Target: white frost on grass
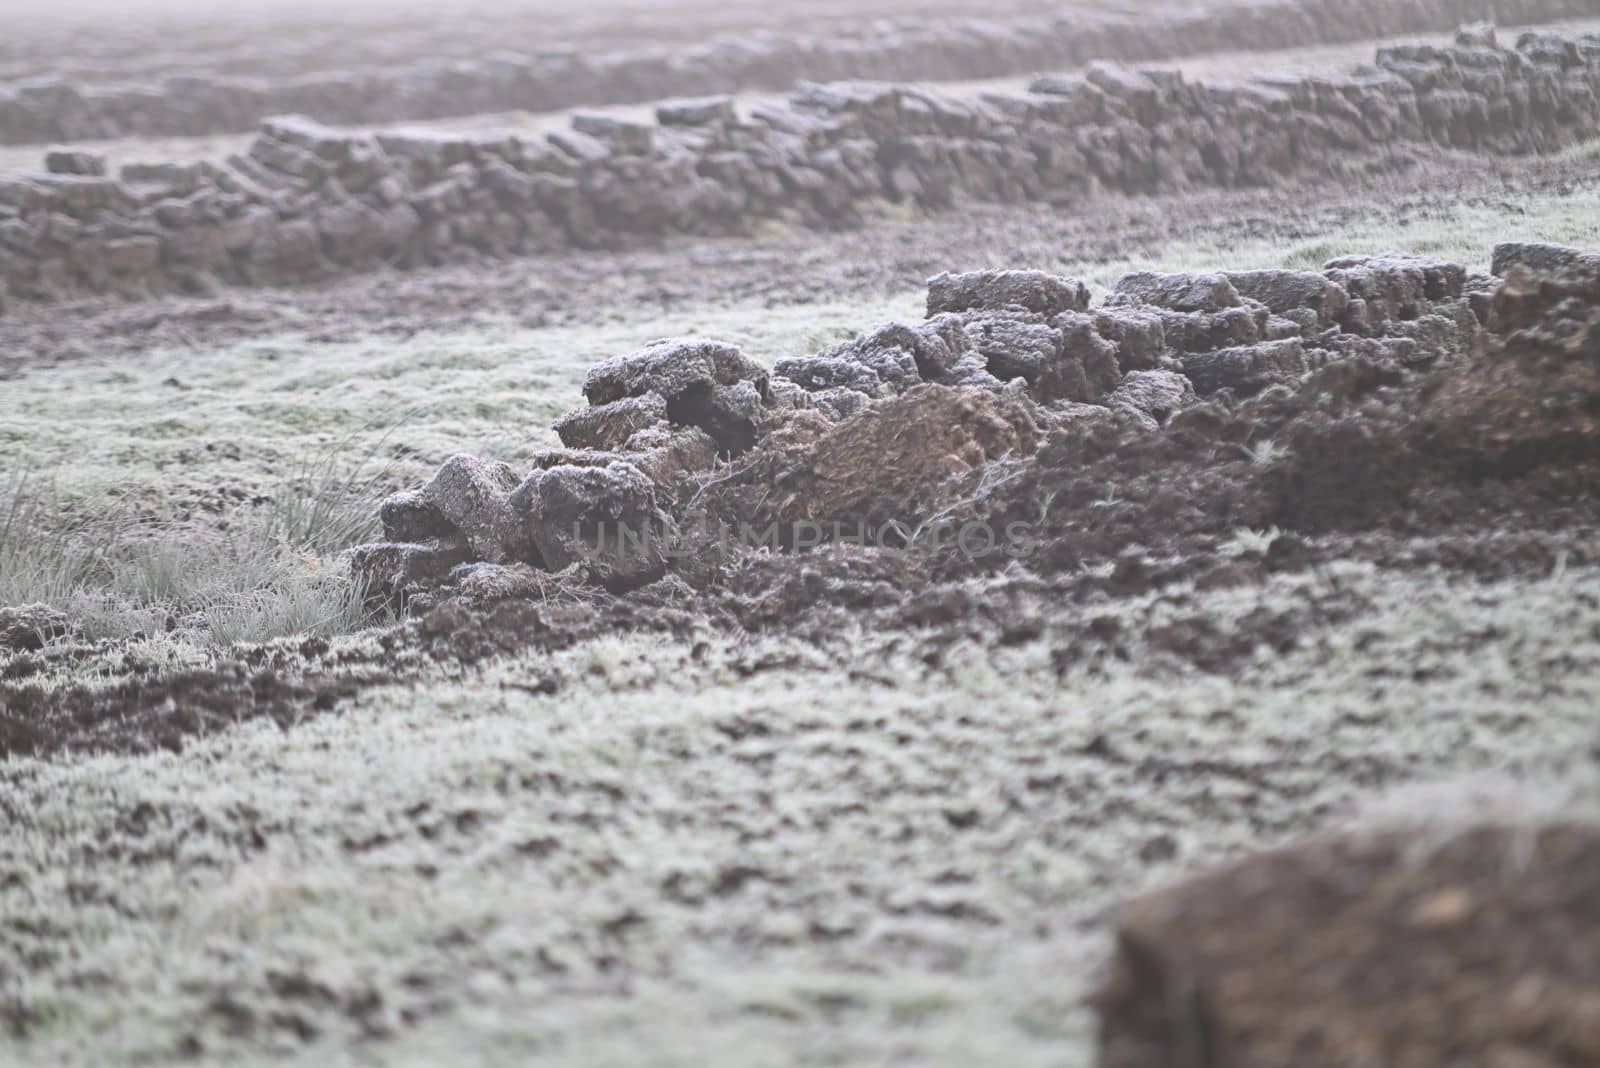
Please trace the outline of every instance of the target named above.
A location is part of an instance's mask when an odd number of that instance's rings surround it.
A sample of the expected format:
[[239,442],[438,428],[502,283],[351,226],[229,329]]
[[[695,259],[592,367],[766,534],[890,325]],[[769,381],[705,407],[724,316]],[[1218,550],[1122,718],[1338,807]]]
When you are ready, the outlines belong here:
[[307,454],[340,445],[355,453],[381,442],[394,463],[419,475],[455,452],[479,452],[512,461],[557,443],[549,424],[582,402],[581,379],[592,365],[666,336],[700,334],[734,342],[762,362],[815,349],[888,318],[921,318],[919,301],[908,295],[888,300],[774,308],[734,307],[577,327],[525,328],[514,325],[396,338],[371,336],[352,341],[318,342],[291,335],[206,350],[174,349],[103,361],[86,360],[28,370],[0,393],[0,471],[25,470],[52,480],[65,494],[204,498],[218,490],[257,491]]
[[558,443],[548,426],[581,401],[581,380],[591,365],[665,335],[706,333],[740,344],[760,360],[821,347],[878,319],[917,314],[906,299],[824,307],[714,310],[581,328],[490,328],[482,331],[321,344],[292,336],[205,351],[178,350],[31,370],[0,396],[0,472],[18,472],[0,492],[0,604],[46,603],[66,611],[89,640],[133,638],[158,632],[169,615],[194,616],[180,625],[203,643],[264,642],[283,635],[344,633],[368,622],[358,592],[343,581],[338,552],[377,535],[376,504],[385,488],[421,483],[449,454],[475,452],[514,463]]
[[[1564,195],[1519,195],[1514,203],[1487,197],[1465,199],[1446,208],[1429,203],[1423,215],[1345,219],[1333,230],[1286,244],[1282,236],[1234,239],[1224,243],[1179,241],[1145,254],[1112,261],[1081,261],[1065,255],[1058,263],[1033,265],[1081,278],[1102,294],[1124,274],[1140,270],[1187,272],[1281,268],[1316,271],[1332,257],[1396,252],[1458,262],[1475,271],[1488,272],[1493,245],[1505,241],[1536,241],[1600,249],[1600,184],[1587,184]],[[1598,150],[1593,144],[1580,151],[1591,154]],[[1379,206],[1388,207],[1394,202],[1380,199]]]
[[[8,916],[0,1005],[28,1014],[32,1037],[8,1051],[15,1062],[100,1064],[197,1048],[203,1061],[236,1064],[280,1054],[303,1063],[423,1064],[448,1049],[468,1063],[516,1064],[532,1052],[570,1064],[1089,1063],[1092,1022],[1083,1001],[1104,947],[1103,907],[1171,875],[1302,832],[1383,786],[1492,769],[1527,778],[1586,750],[1600,693],[1600,570],[1572,569],[1562,582],[1466,583],[1445,574],[1402,577],[1350,566],[1234,591],[1173,590],[1109,607],[1146,636],[1202,616],[1228,635],[1265,610],[1305,626],[1287,653],[1257,652],[1232,680],[1157,661],[1136,645],[1132,662],[1100,658],[1062,678],[1052,668],[1056,632],[1019,648],[957,646],[934,668],[882,635],[845,635],[829,650],[776,640],[607,638],[552,655],[534,653],[411,689],[383,689],[286,733],[258,722],[198,743],[186,754],[4,764],[6,835],[0,845],[0,913]],[[1319,606],[1351,604],[1342,622]]]

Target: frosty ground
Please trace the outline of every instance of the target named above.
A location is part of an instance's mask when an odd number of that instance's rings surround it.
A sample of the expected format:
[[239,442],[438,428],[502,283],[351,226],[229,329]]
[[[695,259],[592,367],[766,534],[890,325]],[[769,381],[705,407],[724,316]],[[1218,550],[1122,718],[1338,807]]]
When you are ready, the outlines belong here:
[[[605,605],[567,605],[560,642],[461,656],[437,633],[399,639],[341,585],[340,551],[372,535],[374,500],[464,451],[516,462],[553,443],[550,422],[575,404],[588,366],[662,335],[705,334],[739,343],[760,362],[815,349],[887,318],[916,316],[924,279],[939,270],[1029,266],[1082,277],[1098,289],[1131,268],[1314,267],[1335,254],[1400,250],[1484,266],[1495,241],[1533,239],[1600,247],[1593,155],[1505,163],[1422,150],[1403,174],[1347,175],[1286,190],[1098,201],[1067,209],[984,208],[948,218],[887,215],[860,232],[688,243],[603,257],[580,253],[206,298],[84,303],[1,319],[0,465],[32,504],[0,549],[0,604],[47,600],[73,615],[76,635],[0,661],[0,697],[161,685],[176,671],[272,671],[319,686],[236,724],[215,716],[174,739],[130,722],[38,741],[8,722],[0,794],[0,1042],[15,1063],[248,1063],[286,1057],[317,1064],[524,1063],[531,1054],[576,1064],[1093,1063],[1093,1019],[1085,999],[1106,966],[1109,906],[1181,874],[1339,821],[1389,788],[1489,772],[1535,782],[1592,759],[1600,681],[1600,574],[1592,530],[1537,531],[1539,516],[1508,517],[1505,532],[1351,539],[1242,583],[1162,582],[1094,602],[1121,638],[1115,655],[1082,639],[1083,608],[995,574],[954,584],[974,605],[1025,603],[1029,622],[882,630],[865,621],[797,632],[709,626],[605,632]],[[1260,560],[1280,534],[1240,528],[1218,555]],[[83,536],[105,567],[82,568]]]

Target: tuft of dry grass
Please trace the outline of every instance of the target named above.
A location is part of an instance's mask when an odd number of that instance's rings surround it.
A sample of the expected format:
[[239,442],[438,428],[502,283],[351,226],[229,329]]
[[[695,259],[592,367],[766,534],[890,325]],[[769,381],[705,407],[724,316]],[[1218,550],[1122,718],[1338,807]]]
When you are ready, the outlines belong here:
[[0,492],[0,605],[45,604],[66,614],[75,636],[91,641],[128,640],[167,633],[222,646],[307,634],[326,636],[358,630],[374,621],[361,590],[337,564],[340,553],[377,535],[377,505],[387,488],[383,469],[331,449],[298,462],[264,504],[242,506],[214,529],[183,522],[136,523],[112,503],[102,511],[73,502],[18,472]]

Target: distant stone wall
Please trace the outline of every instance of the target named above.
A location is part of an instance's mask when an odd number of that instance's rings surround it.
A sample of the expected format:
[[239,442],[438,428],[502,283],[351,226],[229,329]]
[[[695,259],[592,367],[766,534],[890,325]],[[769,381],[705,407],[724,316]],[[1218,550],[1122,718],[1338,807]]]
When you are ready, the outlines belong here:
[[1140,15],[1081,11],[1016,21],[942,20],[874,28],[856,37],[765,36],[587,54],[565,47],[534,55],[503,53],[472,61],[437,61],[272,79],[189,73],[151,82],[82,85],[48,77],[0,87],[0,143],[23,144],[140,136],[182,136],[247,131],[267,115],[297,113],[338,124],[371,124],[519,109],[539,111],[756,89],[779,90],[801,81],[984,78],[1079,66],[1097,59],[1141,62],[1219,50],[1284,48],[1371,39],[1385,35],[1443,31],[1476,18],[1521,24],[1597,14],[1594,0],[1240,0],[1234,4]]
[[1550,152],[1600,134],[1600,37],[1522,36],[1514,49],[1499,48],[1490,29],[1463,31],[1454,47],[1385,48],[1374,63],[1342,77],[1273,77],[1229,85],[1190,82],[1176,72],[1096,64],[1082,77],[1044,76],[1029,91],[959,99],[916,88],[868,82],[801,86],[788,104],[739,116],[725,97],[661,105],[656,124],[584,116],[544,139],[334,131],[298,117],[268,121],[248,152],[225,160],[130,166],[111,178],[93,155],[63,151],[51,155],[52,174],[0,177],[0,285],[22,299],[47,300],[76,294],[205,291],[217,284],[290,284],[389,265],[403,267],[569,247],[613,248],[676,234],[735,234],[771,219],[812,227],[846,227],[886,200],[939,210],[963,199],[1006,202],[1076,201],[1105,190],[1139,193],[1270,184],[1307,169],[1323,173],[1401,142],[1429,142],[1499,154]]

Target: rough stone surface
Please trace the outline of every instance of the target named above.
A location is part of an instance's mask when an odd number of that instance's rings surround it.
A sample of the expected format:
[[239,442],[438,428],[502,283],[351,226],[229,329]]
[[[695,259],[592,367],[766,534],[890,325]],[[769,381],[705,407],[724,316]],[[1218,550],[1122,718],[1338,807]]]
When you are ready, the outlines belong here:
[[657,106],[655,115],[662,125],[702,127],[729,123],[735,120],[736,112],[732,98],[725,96],[671,100]]
[[445,582],[454,568],[473,561],[476,556],[463,539],[456,538],[410,543],[387,542],[358,547],[351,552],[349,565],[352,578],[370,599],[402,598]]
[[[753,495],[733,505],[743,515],[790,521],[883,523],[924,517],[954,479],[1002,459],[1032,455],[1045,431],[1096,426],[1189,434],[1263,391],[1256,404],[1276,404],[1310,373],[1332,399],[1351,386],[1340,375],[1396,382],[1410,369],[1454,365],[1404,426],[1427,439],[1430,462],[1468,464],[1478,477],[1517,471],[1557,455],[1600,455],[1600,272],[1580,266],[1541,275],[1519,266],[1489,293],[1482,327],[1470,296],[1483,287],[1458,265],[1390,256],[1337,259],[1326,273],[1252,272],[1244,283],[1286,313],[1278,317],[1254,297],[1233,297],[1218,276],[1140,277],[1122,292],[1164,292],[1184,306],[1239,300],[1217,311],[1172,309],[1134,298],[1097,309],[1043,315],[1007,299],[991,309],[940,311],[921,324],[886,323],[819,355],[779,359],[771,376],[733,346],[705,339],[668,339],[594,367],[584,385],[593,403],[557,423],[567,447],[535,455],[530,476],[514,489],[511,468],[462,456],[451,459],[424,489],[392,496],[379,512],[389,543],[358,554],[356,568],[380,577],[380,588],[404,589],[467,560],[559,570],[582,563],[609,585],[626,586],[661,573],[663,559],[646,538],[684,518],[676,509],[730,478]],[[1293,500],[1312,483],[1362,480],[1378,468],[1355,448],[1295,476]],[[725,478],[707,478],[731,452],[741,454]],[[1160,366],[1123,371],[1119,357]],[[1247,345],[1217,345],[1234,336],[1257,339]],[[1288,454],[1313,456],[1291,440]],[[1258,340],[1276,328],[1289,336]]]
[[524,562],[509,564],[474,563],[461,565],[453,569],[448,578],[449,585],[458,596],[473,606],[484,606],[507,600],[537,598],[543,591],[546,583],[542,573]]
[[1360,833],[1314,840],[1247,861],[1134,902],[1119,913],[1115,973],[1101,994],[1101,1064],[1108,1068],[1165,1068],[1172,1065],[1327,1068],[1378,1062],[1398,1068],[1427,1068],[1445,1064],[1575,1066],[1600,1062],[1600,824],[1581,820],[1554,819],[1531,825],[1492,823]]
[[[1500,156],[1559,151],[1600,135],[1600,113],[1593,105],[1600,53],[1589,37],[1524,36],[1513,46],[1394,47],[1352,77],[1285,76],[1236,87],[1188,81],[1181,73],[1100,65],[1089,78],[1041,78],[1034,91],[964,99],[888,82],[806,83],[785,107],[763,106],[744,116],[717,100],[666,105],[657,124],[587,114],[543,138],[337,129],[295,116],[265,121],[249,151],[221,160],[129,165],[115,178],[96,174],[92,161],[58,157],[52,174],[0,177],[1,284],[14,301],[49,301],[87,293],[149,294],[300,282],[389,266],[409,267],[570,247],[611,248],[681,234],[745,234],[766,219],[819,228],[856,225],[884,200],[941,210],[963,200],[1078,201],[1099,191],[1147,193],[1263,185],[1359,159],[1383,166],[1399,142],[1428,142]],[[1336,294],[1298,291],[1308,280],[1281,271],[1240,281],[1259,301],[1219,275],[1129,276],[1115,301],[1225,320],[1245,302],[1283,318],[1310,309],[1325,323]],[[1329,265],[1324,274],[1348,294],[1340,323],[1350,328],[1417,316],[1407,305],[1460,298],[1463,280],[1422,261],[1363,256]],[[1082,284],[1032,271],[944,275],[930,287],[930,312],[998,311],[1008,306],[1047,317],[1088,308]],[[1211,349],[1278,338],[1288,327],[1264,322],[1255,335],[1211,339]],[[1149,369],[1148,359],[1129,347],[1118,355],[1124,370]],[[0,135],[10,99],[0,93]]]
[[1091,295],[1082,281],[1031,270],[999,270],[939,275],[928,281],[927,313],[931,317],[941,313],[977,310],[994,311],[1016,308],[1047,317],[1066,311],[1085,311]]
[[1150,305],[1150,311],[1161,320],[1164,338],[1170,350],[1175,354],[1205,352],[1253,344],[1265,339],[1270,314],[1264,306],[1252,301],[1217,312],[1183,312]]
[[1027,456],[1037,447],[1041,434],[1027,409],[1012,399],[982,391],[928,385],[856,413],[823,435],[810,452],[793,507],[796,515],[807,520],[859,522],[871,525],[923,515],[926,500],[950,479],[1005,456]]
[[660,543],[650,541],[663,535],[653,481],[631,463],[618,460],[599,466],[558,465],[533,472],[511,495],[511,505],[545,568],[558,571],[577,564],[589,564],[610,583],[629,583],[660,569]]
[[1162,274],[1151,272],[1138,272],[1121,277],[1115,285],[1113,295],[1117,303],[1144,303],[1182,312],[1215,312],[1241,305],[1240,294],[1224,274]]
[[1260,302],[1276,315],[1286,315],[1302,310],[1311,312],[1316,327],[1326,327],[1337,322],[1348,301],[1348,294],[1341,287],[1325,276],[1315,272],[1283,270],[1257,270],[1240,272],[1226,272],[1224,276],[1241,296]]
[[729,385],[747,376],[764,375],[764,371],[734,346],[705,339],[667,339],[655,342],[638,352],[608,360],[591,369],[585,376],[582,390],[591,405],[601,405],[650,392],[667,399],[675,398],[692,389],[708,389],[716,385]]
[[486,461],[464,454],[450,457],[421,492],[426,503],[465,537],[477,558],[491,562],[505,562],[518,554],[522,541],[519,524],[510,507],[509,494],[518,484],[517,474],[506,464]]
[[1164,366],[1171,359],[1166,342],[1164,321],[1158,314],[1135,308],[1098,309],[1093,312],[1096,330],[1114,345],[1118,365],[1124,373],[1141,370],[1153,370]]
[[1149,430],[1159,430],[1177,411],[1196,401],[1196,393],[1191,381],[1185,375],[1169,371],[1148,370],[1129,372],[1123,379],[1119,387],[1104,399],[1104,405],[1114,411],[1125,412]]
[[1461,456],[1480,473],[1503,477],[1516,474],[1553,457],[1586,457],[1600,455],[1600,269],[1582,266],[1542,273],[1515,267],[1495,295],[1489,330],[1470,366],[1472,374],[1453,376],[1432,399],[1431,417],[1438,422],[1437,445],[1444,454]]
[[1003,382],[1021,379],[1034,388],[1044,379],[1060,355],[1061,339],[1059,332],[1041,317],[990,312],[970,315],[964,325],[975,349],[983,358],[990,373]]
[[[171,29],[153,19],[147,40],[116,40],[117,53],[139,55],[129,73],[84,79],[67,74],[32,78],[0,96],[0,143],[30,143],[143,136],[193,136],[246,130],[266,115],[303,111],[336,125],[381,124],[519,109],[540,112],[753,89],[784,90],[801,77],[821,81],[892,77],[913,81],[990,78],[1036,71],[1081,68],[1099,59],[1134,63],[1216,51],[1289,48],[1452,29],[1465,13],[1460,5],[1380,0],[1279,0],[1268,18],[1252,5],[1141,8],[1135,20],[1122,10],[1085,8],[1064,19],[1047,12],[1010,17],[866,19],[858,31],[831,24],[824,33],[784,29],[744,36],[733,48],[727,40],[676,41],[617,48],[517,48],[498,34],[468,31],[452,52],[438,51],[456,33],[429,35],[423,55],[401,55],[350,34],[348,25],[322,26],[321,62],[295,62],[311,44],[309,27],[296,25],[296,47],[281,51],[271,73],[252,75],[234,70],[235,49],[185,52],[182,75],[170,75]],[[1035,105],[1029,111],[1086,120],[1107,112],[1147,119],[1174,94],[1169,74],[1100,61],[1087,77],[1047,76],[1035,81],[1035,91],[1061,97],[1056,111]],[[1469,120],[1478,110],[1473,92],[1482,82],[1437,70],[1438,50],[1396,50],[1389,69],[1415,71],[1462,90],[1436,103],[1440,116]],[[1586,0],[1501,0],[1471,8],[1520,26],[1594,14]],[[1481,23],[1461,29],[1454,44],[1463,52],[1491,58],[1486,72],[1496,73],[1500,37]],[[973,111],[934,99],[917,114],[964,132]],[[721,120],[721,107],[695,100],[674,106],[686,126]],[[1559,47],[1538,52],[1558,62],[1569,57]],[[475,20],[455,19],[449,29],[475,25]],[[1481,78],[1485,63],[1464,67]]]
[[104,176],[108,170],[106,157],[102,154],[86,151],[63,148],[49,150],[45,157],[46,169],[49,173],[86,176]]
[[1578,266],[1600,266],[1600,255],[1566,246],[1546,243],[1504,242],[1494,246],[1491,258],[1491,274],[1504,278],[1510,273],[1513,268],[1520,266],[1537,271],[1549,271]]
[[715,465],[718,455],[717,443],[704,431],[696,427],[671,428],[665,425],[657,425],[635,432],[623,446],[626,459],[650,477],[660,487],[670,487],[682,476],[692,476],[709,470]]
[[1298,340],[1283,340],[1248,346],[1187,355],[1182,358],[1183,370],[1199,394],[1204,395],[1227,389],[1238,395],[1246,395],[1257,392],[1273,383],[1289,381],[1304,373],[1308,368],[1302,343]]
[[651,393],[664,401],[668,418],[674,425],[698,427],[710,435],[722,452],[738,453],[753,443],[772,397],[768,371],[732,345],[704,339],[670,339],[656,342],[639,352],[609,360],[592,369],[584,379],[583,391],[592,405],[601,406]]
[[554,428],[564,445],[573,448],[614,449],[621,447],[638,431],[667,421],[667,402],[659,393],[647,392],[637,396],[627,397],[605,404],[573,412],[556,423]]
[[411,490],[393,494],[380,504],[379,517],[386,538],[393,542],[422,542],[440,538],[459,537],[460,532],[440,511],[422,490]]
[[1325,264],[1324,275],[1344,288],[1349,297],[1341,324],[1346,330],[1373,335],[1380,333],[1385,323],[1392,320],[1411,320],[1429,312],[1432,302],[1456,300],[1463,296],[1466,274],[1465,267],[1440,261],[1391,254],[1382,256],[1359,256],[1338,258]]
[[851,389],[871,397],[881,397],[904,391],[923,382],[917,354],[924,341],[913,327],[892,322],[817,355],[781,359],[774,364],[774,374],[813,392],[837,388]]

